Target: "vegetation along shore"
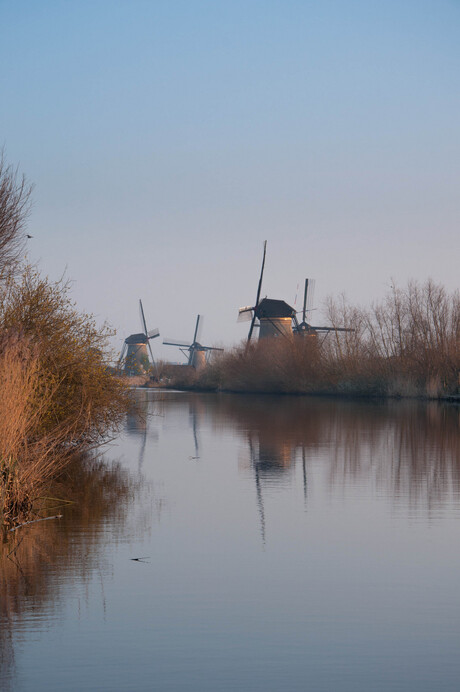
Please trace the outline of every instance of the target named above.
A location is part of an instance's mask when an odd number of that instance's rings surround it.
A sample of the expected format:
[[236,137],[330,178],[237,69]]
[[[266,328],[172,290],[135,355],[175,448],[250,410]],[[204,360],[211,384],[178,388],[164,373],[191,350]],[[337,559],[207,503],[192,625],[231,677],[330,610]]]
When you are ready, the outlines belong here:
[[66,280],[52,282],[41,276],[37,270],[20,262],[26,241],[25,226],[30,207],[31,186],[2,158],[0,162],[0,489],[0,511],[4,534],[22,523],[47,515],[47,489],[76,457],[83,456],[106,439],[119,425],[124,418],[129,398],[125,383],[109,374],[108,364],[111,356],[107,349],[110,332],[106,327],[99,329],[91,316],[79,312],[72,301]]
[[460,292],[448,293],[444,287],[429,280],[424,283],[409,282],[405,288],[392,286],[383,301],[366,309],[350,305],[343,296],[338,300],[330,299],[327,304],[327,316],[332,327],[339,327],[344,331],[331,331],[323,337],[315,334],[284,336],[241,345],[226,353],[215,355],[206,368],[195,371],[191,368],[175,369],[172,374],[164,364],[158,364],[157,378],[177,387],[244,392],[257,392],[369,396],[418,397],[434,399],[451,398],[458,399],[460,364]]

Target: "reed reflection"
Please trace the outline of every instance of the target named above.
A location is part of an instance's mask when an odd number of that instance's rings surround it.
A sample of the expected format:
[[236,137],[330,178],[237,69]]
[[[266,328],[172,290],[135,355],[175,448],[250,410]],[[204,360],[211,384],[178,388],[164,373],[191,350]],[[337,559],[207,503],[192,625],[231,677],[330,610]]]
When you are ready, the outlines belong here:
[[[44,500],[49,514],[63,513],[63,519],[40,522],[17,530],[7,542],[0,545],[0,619],[0,676],[5,689],[14,688],[14,645],[13,634],[41,613],[58,610],[64,606],[64,587],[70,576],[73,582],[86,585],[99,573],[103,598],[103,583],[104,569],[103,550],[109,543],[105,528],[110,524],[110,540],[117,542],[123,538],[128,518],[133,518],[128,509],[141,490],[141,479],[134,479],[118,464],[108,464],[96,459],[77,461],[67,469],[65,476],[53,486],[50,498]],[[130,533],[142,532],[150,521],[147,517],[137,518],[135,527],[130,528]],[[65,506],[55,498],[66,498]]]
[[460,493],[460,462],[459,407],[449,404],[406,401],[351,401],[301,397],[241,396],[219,396],[214,415],[221,421],[232,420],[241,436],[247,439],[249,457],[258,474],[258,481],[270,478],[270,483],[280,479],[301,460],[305,496],[307,488],[307,467],[309,459],[321,457],[327,465],[328,481],[331,490],[349,481],[362,482],[371,478],[378,488],[396,498],[426,503],[428,508]]

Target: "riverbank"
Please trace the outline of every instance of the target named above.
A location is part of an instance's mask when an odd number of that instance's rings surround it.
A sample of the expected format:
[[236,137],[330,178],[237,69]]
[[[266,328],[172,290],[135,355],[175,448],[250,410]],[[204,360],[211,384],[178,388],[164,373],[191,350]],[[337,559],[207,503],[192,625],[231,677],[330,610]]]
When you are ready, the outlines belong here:
[[178,391],[202,393],[214,393],[233,394],[290,396],[307,397],[324,397],[348,399],[389,399],[387,400],[413,399],[423,401],[440,401],[451,402],[460,404],[460,394],[437,396],[429,396],[425,394],[404,394],[370,393],[366,391],[361,392],[358,390],[351,392],[336,390],[317,390],[303,391],[295,390],[291,391],[270,389],[236,389],[202,385],[198,383],[196,384],[184,384],[180,382],[165,384],[154,384],[148,382],[134,388],[161,390],[169,390],[173,389]]
[[349,305],[343,298],[339,301],[329,300],[327,306],[327,321],[331,326],[331,331],[324,333],[312,331],[302,336],[295,335],[264,339],[242,345],[217,356],[202,371],[178,370],[167,382],[172,387],[199,390],[287,394],[303,394],[337,396],[442,399],[457,400],[460,393],[460,296],[458,291],[449,294],[443,287],[429,280],[422,284],[411,282],[403,289],[393,286],[382,302],[365,309]]

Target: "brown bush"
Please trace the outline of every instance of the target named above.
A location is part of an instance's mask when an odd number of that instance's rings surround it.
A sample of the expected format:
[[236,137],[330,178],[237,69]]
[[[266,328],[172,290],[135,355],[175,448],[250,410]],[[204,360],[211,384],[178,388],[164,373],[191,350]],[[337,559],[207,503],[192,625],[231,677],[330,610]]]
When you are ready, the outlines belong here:
[[0,279],[4,279],[9,274],[13,273],[19,266],[19,262],[26,239],[24,232],[26,222],[30,209],[30,198],[32,187],[23,176],[19,176],[18,171],[6,163],[3,153],[0,150]]
[[122,421],[127,405],[127,391],[123,383],[110,375],[106,354],[108,328],[98,329],[92,317],[78,312],[70,298],[68,284],[62,281],[50,282],[33,269],[22,266],[19,260],[26,238],[24,231],[30,207],[31,186],[0,156],[0,392],[0,510],[7,525],[24,519],[32,509],[38,490],[59,471],[76,450],[82,451],[102,442]]
[[331,326],[345,328],[351,331],[332,331],[327,334],[270,339],[239,347],[224,355],[205,375],[208,381],[217,383],[216,387],[236,391],[338,393],[359,395],[444,397],[457,393],[460,368],[460,298],[458,292],[450,294],[442,287],[429,280],[422,285],[410,281],[404,290],[394,286],[382,302],[365,309],[350,305],[343,296],[338,300],[329,299],[325,305]]
[[52,283],[40,277],[36,271],[27,268],[19,281],[8,280],[0,292],[0,381],[2,395],[0,402],[0,506],[5,524],[21,521],[28,515],[38,494],[46,483],[61,470],[76,451],[81,452],[101,443],[123,420],[128,401],[128,391],[123,383],[108,372],[105,346],[109,333],[107,329],[98,330],[92,317],[78,313],[69,296],[68,285],[62,282]]

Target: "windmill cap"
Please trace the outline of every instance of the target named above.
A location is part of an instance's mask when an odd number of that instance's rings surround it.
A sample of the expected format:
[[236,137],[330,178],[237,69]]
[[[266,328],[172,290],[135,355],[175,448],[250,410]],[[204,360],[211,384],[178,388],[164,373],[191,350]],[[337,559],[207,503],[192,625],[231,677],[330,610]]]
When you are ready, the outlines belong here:
[[138,334],[133,334],[129,336],[125,339],[125,343],[128,344],[146,344],[148,340],[145,334],[143,333],[136,333]]
[[256,317],[259,318],[290,318],[295,314],[295,310],[284,301],[282,300],[278,300],[265,298],[260,301],[255,311]]

